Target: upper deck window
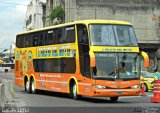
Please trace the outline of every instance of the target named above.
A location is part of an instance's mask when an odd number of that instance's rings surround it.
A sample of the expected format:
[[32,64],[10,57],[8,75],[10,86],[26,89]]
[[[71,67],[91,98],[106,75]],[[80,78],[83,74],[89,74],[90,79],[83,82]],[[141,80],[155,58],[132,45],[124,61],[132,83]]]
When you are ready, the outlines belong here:
[[90,28],[90,32],[91,44],[94,45],[113,46],[137,46],[137,41],[136,36],[135,34],[132,26],[116,25],[103,25],[93,24],[95,25],[90,25],[89,28]]

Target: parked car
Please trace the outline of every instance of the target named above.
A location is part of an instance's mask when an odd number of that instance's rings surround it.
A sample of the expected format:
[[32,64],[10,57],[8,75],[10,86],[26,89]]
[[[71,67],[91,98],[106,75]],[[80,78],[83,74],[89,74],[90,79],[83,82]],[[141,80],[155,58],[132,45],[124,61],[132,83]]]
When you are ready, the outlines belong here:
[[142,71],[141,74],[141,78],[140,76],[141,82],[141,87],[144,79],[144,89],[147,93],[149,91],[147,90],[152,90],[154,86],[153,81],[154,83],[154,73],[150,73],[146,71]]

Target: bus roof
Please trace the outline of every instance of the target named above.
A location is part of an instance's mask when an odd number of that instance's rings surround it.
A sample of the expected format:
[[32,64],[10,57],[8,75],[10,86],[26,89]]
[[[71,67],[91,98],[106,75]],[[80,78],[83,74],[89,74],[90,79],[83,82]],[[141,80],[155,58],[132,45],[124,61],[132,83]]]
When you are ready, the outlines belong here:
[[97,24],[95,23],[99,24],[97,23],[101,24],[105,23],[106,24],[110,24],[125,25],[133,25],[131,23],[123,21],[113,20],[80,20],[72,22],[56,25],[47,27],[46,27],[38,29],[27,31],[21,32],[16,35],[18,35],[30,33],[34,32],[41,31],[49,29],[61,27],[75,24]]

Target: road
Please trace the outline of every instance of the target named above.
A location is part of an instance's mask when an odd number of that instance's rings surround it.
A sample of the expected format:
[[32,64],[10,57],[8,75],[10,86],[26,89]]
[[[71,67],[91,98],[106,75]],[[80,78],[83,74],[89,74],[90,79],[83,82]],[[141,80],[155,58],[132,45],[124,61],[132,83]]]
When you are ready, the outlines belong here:
[[[90,111],[93,113],[99,110],[102,111],[98,113],[104,112],[106,113],[107,111],[110,112],[115,111],[113,112],[118,112],[122,111],[127,113],[130,112],[134,113],[133,112],[137,113],[146,109],[150,112],[146,112],[144,113],[148,113],[152,112],[148,110],[152,110],[156,113],[160,112],[160,104],[151,103],[150,100],[151,96],[153,96],[153,92],[147,92],[146,95],[148,96],[138,96],[124,97],[120,97],[117,103],[111,103],[109,99],[110,98],[97,98],[83,97],[79,100],[76,100],[70,99],[68,95],[59,93],[48,92],[44,91],[38,92],[38,94],[29,94],[25,92],[23,88],[20,88],[15,86],[16,95],[16,99],[13,105],[20,107],[27,107],[31,109],[31,112],[33,109],[33,113],[38,113],[43,111],[43,110],[48,112],[51,111],[56,110],[56,113],[60,112],[58,111],[65,112],[66,112],[66,109],[69,112],[74,111],[79,112],[83,110],[84,113],[86,112],[87,113]],[[0,73],[0,79],[6,77],[11,80],[15,79],[14,78],[14,74],[12,73]]]

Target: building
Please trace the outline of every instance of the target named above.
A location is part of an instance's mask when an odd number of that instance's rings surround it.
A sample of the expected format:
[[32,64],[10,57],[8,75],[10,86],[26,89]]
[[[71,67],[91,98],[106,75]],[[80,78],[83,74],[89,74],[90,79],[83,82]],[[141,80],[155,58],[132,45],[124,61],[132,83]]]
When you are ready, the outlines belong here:
[[9,63],[10,62],[14,62],[14,58],[12,57],[14,57],[14,53],[15,45],[13,42],[10,46],[10,48],[8,49],[2,50],[4,51],[0,53],[0,60],[4,60],[2,61]]
[[31,1],[28,6],[27,8],[26,17],[26,22],[25,20],[26,28],[25,26],[26,30],[30,30],[44,27],[45,25],[46,19],[45,21],[46,17],[46,0],[31,0]]
[[[158,50],[160,47],[160,0],[47,0],[47,6],[49,6],[49,9],[53,8],[58,5],[62,5],[65,11],[65,22],[69,22],[77,20],[92,19],[109,19],[126,21],[130,22],[134,25],[135,31],[137,35],[139,45],[141,50],[148,52],[152,63],[155,56],[156,56],[158,60],[159,63],[160,61],[160,50]],[[47,16],[49,13],[49,11],[47,11]],[[47,26],[50,25],[49,23]]]

